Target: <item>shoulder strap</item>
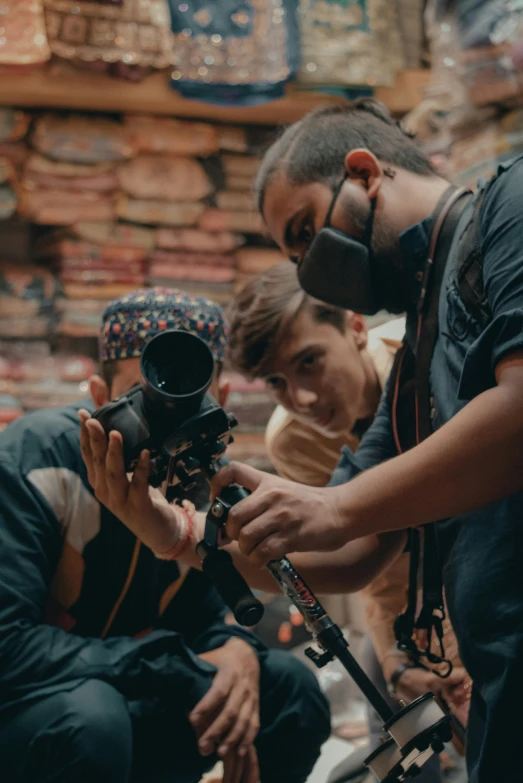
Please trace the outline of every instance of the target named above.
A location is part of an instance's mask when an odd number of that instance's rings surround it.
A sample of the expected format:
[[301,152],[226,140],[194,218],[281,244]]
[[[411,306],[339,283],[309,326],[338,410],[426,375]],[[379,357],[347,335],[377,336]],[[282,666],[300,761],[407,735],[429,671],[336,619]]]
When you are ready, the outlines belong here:
[[[390,386],[394,388],[392,407],[393,428],[397,446],[400,453],[419,443],[432,433],[430,370],[433,352],[438,333],[439,296],[450,249],[459,220],[472,195],[466,191],[450,188],[443,196],[436,214],[419,306],[419,314],[416,356],[404,345],[395,365]],[[395,631],[399,646],[418,660],[421,654],[432,663],[444,662],[443,635],[443,621],[445,617],[441,571],[437,548],[437,542],[434,525],[426,525],[423,530],[423,607],[416,622],[417,584],[420,555],[420,536],[418,531],[410,531],[410,566],[408,606],[404,613],[399,615],[395,624]],[[426,629],[427,633],[427,644],[424,652],[419,652],[413,638],[414,627]],[[430,650],[433,630],[440,644],[441,656],[435,655]],[[443,676],[449,675],[452,667],[449,663]]]
[[486,326],[492,317],[491,311],[484,287],[483,272],[483,257],[481,245],[481,225],[480,220],[483,203],[492,185],[517,162],[523,160],[523,155],[519,155],[511,160],[500,164],[496,173],[488,182],[484,181],[476,197],[471,217],[463,233],[457,253],[456,274],[456,279],[458,290],[467,310],[482,327]]
[[438,332],[438,319],[440,292],[450,250],[460,218],[471,197],[470,191],[452,189],[446,203],[440,212],[434,226],[427,264],[427,280],[420,299],[418,333],[416,351],[416,392],[417,442],[420,443],[432,433],[430,378],[430,366]]
[[[451,187],[445,192],[434,213],[434,224],[419,304],[419,316],[416,357],[405,339],[395,357],[388,386],[388,397],[391,408],[394,436],[398,453],[403,453],[431,434],[430,375],[430,364],[438,330],[439,295],[447,258],[457,225],[465,205],[465,191]],[[422,432],[418,431],[421,423]],[[417,416],[411,415],[414,410]]]
[[456,280],[459,293],[469,313],[481,324],[487,324],[491,317],[491,312],[484,289],[483,276],[483,258],[481,246],[480,227],[480,212],[489,186],[487,186],[477,195],[470,221],[465,228],[458,250],[456,268]]

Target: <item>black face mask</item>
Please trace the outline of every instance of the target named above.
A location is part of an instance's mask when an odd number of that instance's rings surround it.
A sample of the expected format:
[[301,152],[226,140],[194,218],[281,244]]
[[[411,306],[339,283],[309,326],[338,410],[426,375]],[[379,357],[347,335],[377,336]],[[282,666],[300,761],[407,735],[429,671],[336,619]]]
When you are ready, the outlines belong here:
[[330,223],[333,210],[346,177],[344,177],[334,192],[324,225],[314,238],[298,268],[298,276],[300,284],[306,293],[328,304],[371,316],[383,308],[384,303],[374,280],[371,245],[376,199],[372,198],[362,240],[358,240],[337,229],[331,227]]

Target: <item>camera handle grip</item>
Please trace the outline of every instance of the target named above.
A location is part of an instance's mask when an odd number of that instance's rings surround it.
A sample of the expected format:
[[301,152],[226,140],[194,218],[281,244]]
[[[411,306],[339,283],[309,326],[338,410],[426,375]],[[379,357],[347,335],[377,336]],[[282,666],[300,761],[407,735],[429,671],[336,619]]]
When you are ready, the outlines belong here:
[[197,545],[197,551],[202,560],[202,569],[204,573],[212,581],[225,603],[232,611],[237,622],[242,626],[251,627],[257,625],[263,617],[264,608],[261,602],[254,596],[246,582],[234,566],[231,556],[227,551],[209,546],[204,539]]
[[[230,508],[251,493],[236,484],[223,489],[219,497],[214,500],[208,512],[204,538],[197,546],[197,553],[202,560],[202,570],[211,579],[224,602],[231,610],[237,622],[241,625],[251,627],[259,623],[264,613],[264,606],[253,594],[247,583],[236,568],[230,555],[226,550],[219,548],[220,542],[224,536],[224,528]],[[228,461],[222,458],[221,463]]]

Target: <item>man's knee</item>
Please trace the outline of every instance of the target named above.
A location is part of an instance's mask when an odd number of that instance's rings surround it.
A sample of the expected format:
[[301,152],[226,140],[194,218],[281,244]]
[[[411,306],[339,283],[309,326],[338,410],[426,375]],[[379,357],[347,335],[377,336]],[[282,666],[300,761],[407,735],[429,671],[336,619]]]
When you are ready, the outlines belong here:
[[317,679],[307,666],[290,653],[276,650],[271,650],[262,666],[261,685],[260,689],[262,725],[271,719],[278,721],[282,726],[299,732],[301,737],[319,747],[328,739],[330,732],[330,712],[328,703],[319,686]]
[[125,783],[130,777],[132,762],[132,727],[126,701],[120,693],[103,681],[91,680],[72,690],[63,692],[54,698],[53,718],[45,729],[40,732],[33,744],[33,762],[37,764],[40,756],[53,759],[56,776],[54,780],[69,780],[74,775],[74,780],[120,783]]

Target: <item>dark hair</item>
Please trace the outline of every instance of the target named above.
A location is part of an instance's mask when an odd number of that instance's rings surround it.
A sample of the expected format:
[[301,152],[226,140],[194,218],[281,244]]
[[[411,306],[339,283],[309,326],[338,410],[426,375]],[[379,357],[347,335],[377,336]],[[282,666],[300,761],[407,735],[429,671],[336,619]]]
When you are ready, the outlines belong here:
[[281,136],[267,151],[258,172],[255,186],[258,208],[263,213],[263,203],[267,186],[278,171],[283,171],[291,183],[297,185],[313,182],[323,182],[332,185],[342,176],[345,155],[352,149],[366,148],[382,161],[405,169],[416,174],[427,176],[435,173],[433,167],[410,135],[405,132],[391,116],[385,106],[373,99],[364,99],[348,105],[331,105],[317,109],[285,130]]
[[228,358],[234,369],[251,379],[261,376],[269,363],[275,356],[286,333],[296,317],[304,310],[309,310],[315,320],[319,323],[328,323],[343,333],[345,329],[345,311],[325,304],[307,295],[300,287],[295,265],[290,262],[281,262],[267,271],[251,278],[236,298],[229,313],[230,329],[228,344]]
[[100,374],[103,379],[107,385],[110,392],[114,379],[118,373],[119,360],[110,360],[108,361],[102,361],[100,365]]

